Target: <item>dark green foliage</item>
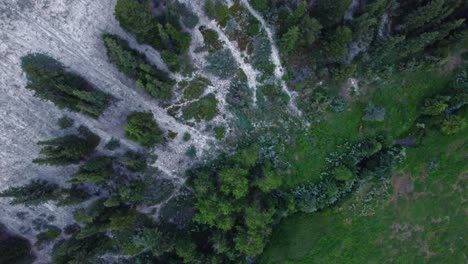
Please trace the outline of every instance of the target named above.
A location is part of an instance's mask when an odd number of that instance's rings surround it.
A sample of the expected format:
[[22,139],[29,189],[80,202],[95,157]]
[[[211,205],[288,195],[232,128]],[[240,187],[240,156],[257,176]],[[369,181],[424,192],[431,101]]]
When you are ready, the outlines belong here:
[[118,139],[112,138],[110,138],[112,139],[107,142],[109,143],[106,143],[105,148],[109,150],[114,150],[120,147],[120,141]]
[[313,10],[314,17],[317,17],[321,24],[327,27],[331,27],[336,23],[343,19],[345,12],[348,8],[352,1],[350,0],[338,0],[334,1],[324,0],[318,0],[315,4],[316,6]]
[[37,234],[36,237],[39,243],[43,242],[52,241],[54,240],[61,235],[62,232],[61,229],[55,226],[50,226],[47,231]]
[[4,225],[0,223],[0,263],[9,264],[29,264],[34,262],[35,258],[33,254],[30,242],[26,239],[18,236],[14,236],[8,233]]
[[230,17],[230,14],[229,7],[221,2],[222,1],[214,0],[206,0],[205,3],[204,10],[207,16],[210,18],[216,19],[222,27],[224,27]]
[[77,185],[73,184],[70,189],[64,189],[62,193],[62,197],[60,199],[57,203],[57,206],[70,206],[82,203],[88,200],[91,196],[82,186]]
[[351,180],[353,177],[354,176],[351,170],[345,166],[344,167],[343,165],[336,168],[335,169],[333,174],[334,174],[336,180],[340,181],[344,181]]
[[207,79],[203,77],[197,77],[189,83],[188,84],[186,88],[184,90],[184,99],[189,100],[197,99],[198,98],[203,95],[204,91],[207,86],[212,85],[210,81]]
[[175,81],[169,78],[168,75],[149,63],[144,55],[129,47],[128,43],[126,41],[115,35],[107,34],[103,36],[104,43],[107,49],[107,53],[112,62],[115,63],[119,70],[129,77],[135,80],[138,86],[144,90],[153,97],[167,100],[171,98],[172,94],[172,87],[175,83]]
[[195,146],[193,145],[191,145],[186,151],[186,153],[185,153],[188,157],[193,159],[196,158],[197,154],[197,151]]
[[352,38],[352,32],[350,28],[343,26],[339,27],[328,37],[324,46],[324,50],[327,57],[332,60],[336,61],[342,59],[346,55],[347,49],[347,45],[351,42]]
[[72,127],[74,122],[73,119],[70,118],[66,116],[63,116],[57,121],[57,125],[62,129],[66,129]]
[[249,1],[252,7],[262,13],[268,11],[269,4],[269,0],[251,0]]
[[86,182],[97,183],[101,183],[110,180],[114,176],[113,163],[112,159],[109,157],[102,156],[100,157],[96,157],[89,160],[84,164],[80,167],[79,171],[72,176],[74,178],[69,182],[78,183]]
[[170,131],[169,129],[168,133],[168,137],[171,139],[175,139],[177,137],[178,133],[173,131]]
[[213,128],[213,129],[215,136],[216,139],[220,140],[224,138],[226,133],[226,128],[223,126],[217,126]]
[[156,17],[151,12],[149,9],[148,1],[118,0],[115,9],[115,16],[121,27],[132,34],[141,43],[146,43],[157,49],[161,49],[163,47],[162,38],[158,32],[158,27],[160,25]]
[[436,96],[438,97],[426,99],[423,106],[421,110],[421,114],[426,115],[432,116],[436,116],[442,114],[448,107],[448,103],[450,99],[450,97],[444,96]]
[[42,155],[46,157],[42,158],[33,159],[33,163],[40,164],[44,164],[54,166],[60,166],[79,163],[82,159],[88,156],[93,153],[99,142],[95,137],[97,135],[91,134],[86,137],[82,137],[75,135],[69,135],[45,141],[38,142],[38,145],[44,146],[40,151],[41,156]]
[[191,140],[191,136],[189,132],[185,132],[183,135],[183,141],[185,141],[186,142]]
[[164,62],[168,67],[171,71],[175,71],[176,72],[180,71],[182,65],[181,64],[181,60],[177,55],[170,51],[166,50],[165,50],[161,52],[161,57]]
[[[215,254],[222,258],[227,258],[232,262],[236,263],[246,256],[255,256],[262,252],[266,238],[270,232],[276,210],[276,204],[270,201],[277,199],[272,199],[263,193],[274,193],[281,185],[281,181],[274,175],[271,166],[258,166],[258,148],[254,146],[240,150],[233,156],[218,161],[215,168],[210,167],[200,168],[194,171],[190,182],[195,194],[195,214],[192,220],[200,225],[210,227],[206,229],[210,238],[210,244],[216,251],[205,257],[214,257]],[[258,190],[256,186],[262,186],[262,191]]]
[[140,153],[129,151],[127,151],[124,155],[124,156],[119,159],[119,162],[123,165],[129,170],[133,172],[142,172],[146,170],[147,168],[147,163],[145,155],[144,155]]
[[92,236],[81,239],[78,239],[77,236],[73,236],[69,239],[59,242],[54,249],[52,256],[52,263],[63,264],[68,263],[72,263],[89,264],[96,263],[97,259],[96,256],[99,254],[103,254],[106,250],[110,248],[109,239],[106,235],[98,234],[93,236]]
[[23,186],[17,187],[11,187],[4,191],[0,193],[0,197],[9,197],[14,199],[11,202],[12,205],[18,204],[31,205],[38,205],[46,202],[52,200],[58,200],[61,195],[61,191],[60,187],[56,184],[52,183],[42,180],[33,180],[28,184]]
[[161,143],[164,141],[162,131],[154,119],[152,112],[132,112],[127,118],[127,122],[124,128],[126,137],[140,144],[145,147],[149,148]]
[[201,120],[209,121],[213,119],[217,115],[218,111],[217,106],[217,102],[216,98],[214,94],[208,94],[197,101],[193,102],[189,105],[183,109],[183,117],[188,120],[194,118],[197,122],[201,122]]
[[207,28],[203,26],[202,25],[199,29],[203,36],[204,40],[205,47],[207,48],[209,52],[214,52],[222,49],[223,48],[223,44],[219,39],[218,33],[215,30]]
[[458,133],[462,131],[466,128],[467,125],[466,118],[461,116],[456,115],[452,115],[443,121],[441,126],[441,130],[444,134],[449,135],[453,135]]
[[28,83],[26,88],[34,91],[36,96],[52,102],[60,108],[67,108],[74,111],[83,113],[95,118],[99,117],[102,112],[106,109],[110,102],[111,96],[98,90],[90,83],[78,75],[67,70],[64,66],[54,59],[45,55],[36,53],[24,56],[21,60],[21,66],[28,79]]
[[281,41],[281,49],[287,54],[296,48],[297,45],[299,40],[300,35],[300,31],[298,27],[294,25],[294,27],[289,28],[287,32],[282,36]]
[[[176,71],[180,70],[180,63],[177,57],[187,51],[191,40],[190,34],[181,31],[181,26],[179,22],[180,18],[180,13],[175,9],[171,10],[173,5],[178,5],[173,3],[166,3],[168,6],[165,13],[161,16],[157,16],[153,15],[150,9],[150,4],[148,0],[139,1],[129,0],[118,0],[115,9],[115,17],[124,29],[134,35],[139,43],[145,43],[150,45],[154,48],[162,51],[162,58],[168,65],[170,69]],[[193,26],[194,21],[193,13],[187,22]],[[186,14],[188,10],[184,9]]]

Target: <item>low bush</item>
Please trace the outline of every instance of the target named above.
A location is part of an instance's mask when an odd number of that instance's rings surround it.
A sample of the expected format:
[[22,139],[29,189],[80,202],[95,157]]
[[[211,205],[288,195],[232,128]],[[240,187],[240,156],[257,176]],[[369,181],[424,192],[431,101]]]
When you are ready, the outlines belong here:
[[140,144],[145,147],[149,148],[161,143],[164,142],[163,133],[154,119],[152,112],[132,112],[127,118],[127,122],[124,128],[126,137]]
[[208,95],[203,97],[197,101],[193,102],[183,109],[183,117],[188,120],[194,118],[197,122],[201,122],[201,120],[209,121],[213,119],[218,113],[216,97],[212,94],[208,94]]

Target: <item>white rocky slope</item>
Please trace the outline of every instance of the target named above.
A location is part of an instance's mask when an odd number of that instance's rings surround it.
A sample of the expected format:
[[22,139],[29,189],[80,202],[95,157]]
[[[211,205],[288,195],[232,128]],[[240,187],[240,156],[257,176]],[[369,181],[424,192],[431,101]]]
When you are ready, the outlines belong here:
[[[64,134],[56,126],[56,120],[65,113],[74,119],[76,125],[85,125],[100,136],[103,144],[113,137],[119,139],[126,148],[136,150],[141,148],[136,144],[123,138],[123,126],[128,113],[135,110],[151,111],[162,128],[179,133],[179,138],[153,150],[159,157],[155,165],[163,172],[162,177],[174,179],[178,190],[184,182],[183,173],[190,163],[184,154],[189,145],[194,144],[199,152],[208,149],[213,141],[212,135],[202,133],[203,124],[192,127],[188,126],[168,115],[164,109],[158,106],[158,102],[151,98],[138,88],[109,62],[101,38],[102,34],[107,33],[117,34],[129,41],[131,46],[146,54],[155,65],[164,70],[168,69],[162,62],[158,52],[145,45],[138,45],[134,39],[121,29],[113,15],[116,0],[9,0],[0,2],[0,99],[0,192],[8,187],[26,184],[32,179],[45,179],[61,184],[78,166],[60,168],[33,165],[30,160],[36,158],[39,150],[36,142]],[[32,92],[24,88],[26,80],[20,66],[20,57],[33,52],[45,53],[59,61],[117,99],[98,120],[59,109],[51,103],[34,97]],[[55,220],[50,223],[61,228],[72,222],[71,208],[58,208],[49,203],[38,207],[10,206],[8,199],[0,198],[0,221],[10,229],[34,241],[36,231],[32,230],[32,220],[36,218],[44,218],[49,215],[55,216]],[[193,42],[189,52],[195,66],[200,69],[199,74],[209,77],[213,84],[206,92],[215,91],[221,113],[213,122],[218,124],[226,122],[230,114],[224,111],[225,97],[230,83],[203,72],[205,62],[203,53],[197,54],[193,52],[194,48],[203,44],[202,35],[195,29],[192,33]],[[216,30],[243,70],[249,78],[249,84],[255,92],[257,73],[254,68],[243,60],[237,45],[229,41],[221,28],[202,13],[203,0],[178,0],[190,5],[200,18],[200,24]],[[249,11],[259,20],[266,31],[273,47],[272,60],[276,66],[276,78],[282,79],[282,67],[271,31],[259,14],[243,1]],[[38,253],[38,263],[47,263],[49,248]],[[189,143],[181,141],[181,135],[187,131],[193,136]],[[293,97],[283,82],[283,90]],[[17,212],[25,212],[24,217],[18,217]],[[172,75],[178,80],[184,78],[179,75]]]
[[[161,63],[158,53],[144,45],[140,46],[120,28],[113,16],[113,11],[116,0],[9,0],[0,2],[0,90],[2,95],[0,101],[0,191],[10,186],[22,185],[33,179],[41,178],[61,183],[77,167],[55,168],[31,164],[31,160],[36,157],[39,149],[36,145],[37,141],[49,139],[62,133],[55,125],[58,118],[66,113],[75,120],[77,125],[83,124],[99,135],[104,143],[113,137],[120,139],[126,148],[139,149],[138,145],[123,139],[123,131],[122,127],[129,112],[135,110],[151,111],[162,128],[177,132],[181,135],[186,131],[190,132],[192,139],[190,143],[185,143],[178,139],[154,150],[159,157],[155,165],[166,173],[165,177],[171,177],[178,181],[183,182],[179,177],[189,164],[184,154],[189,144],[195,144],[198,150],[204,150],[212,139],[210,135],[206,135],[193,128],[180,123],[170,116],[152,99],[139,89],[109,62],[100,36],[106,32],[120,35],[129,40],[132,45],[147,54],[156,65]],[[26,80],[20,66],[20,57],[32,52],[39,52],[48,54],[81,75],[104,91],[113,95],[117,100],[97,121],[82,115],[60,110],[51,103],[34,97],[32,92],[24,88]],[[30,229],[32,220],[42,213],[55,215],[56,219],[52,224],[61,227],[71,222],[70,209],[60,208],[48,204],[34,208],[14,207],[8,205],[8,199],[0,198],[0,221],[12,230],[21,233],[30,239],[34,238],[35,233]],[[28,212],[25,220],[19,220],[16,214],[19,210]],[[39,262],[48,262],[47,257],[40,255]],[[165,65],[157,65],[164,69]]]

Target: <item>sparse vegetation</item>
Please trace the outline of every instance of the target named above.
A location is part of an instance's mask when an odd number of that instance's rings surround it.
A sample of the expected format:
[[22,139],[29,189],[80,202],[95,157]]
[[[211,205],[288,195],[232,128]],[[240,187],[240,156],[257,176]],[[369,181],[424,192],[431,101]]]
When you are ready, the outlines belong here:
[[217,115],[218,111],[217,106],[217,101],[214,94],[208,94],[197,101],[193,102],[183,109],[183,117],[186,119],[190,119],[194,118],[197,122],[201,122],[201,120],[209,121],[213,119]]

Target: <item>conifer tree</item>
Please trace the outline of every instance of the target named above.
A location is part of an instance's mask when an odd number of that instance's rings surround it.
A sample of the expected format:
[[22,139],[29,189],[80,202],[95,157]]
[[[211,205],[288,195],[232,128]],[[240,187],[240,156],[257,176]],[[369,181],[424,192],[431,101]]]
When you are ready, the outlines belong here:
[[114,172],[111,158],[103,156],[97,157],[88,161],[80,167],[80,169],[77,173],[73,175],[73,180],[69,181],[75,183],[85,182],[100,183],[109,180],[114,174]]
[[106,47],[108,56],[124,74],[136,81],[137,85],[153,97],[163,99],[169,99],[172,94],[172,87],[175,83],[175,81],[168,77],[168,75],[149,63],[146,58],[145,55],[130,47],[127,41],[115,35],[107,34],[103,36],[103,40]]
[[42,155],[46,157],[42,158],[33,159],[33,163],[40,164],[44,164],[54,166],[62,166],[66,165],[79,163],[83,158],[93,153],[99,142],[99,140],[96,142],[93,140],[75,135],[65,135],[67,136],[60,137],[53,139],[45,141],[38,142],[38,145],[44,146],[40,151],[41,156]]
[[48,182],[43,180],[33,180],[28,184],[23,186],[17,187],[11,187],[4,191],[0,193],[0,197],[6,197],[13,198],[11,204],[16,205],[16,204],[33,205],[38,205],[46,202],[52,200],[56,200],[60,198],[62,191],[58,185],[53,183]]
[[54,59],[45,55],[36,53],[22,57],[21,62],[22,68],[26,74],[28,81],[26,88],[34,91],[35,95],[43,99],[49,100],[55,104],[58,108],[67,108],[73,111],[80,112],[96,118],[106,109],[110,102],[111,96],[98,90],[90,83],[78,75],[65,69],[63,65]]
[[152,112],[132,112],[127,118],[127,123],[125,126],[125,136],[130,139],[140,144],[145,147],[149,148],[161,143],[164,141],[162,134],[162,131],[154,119]]

